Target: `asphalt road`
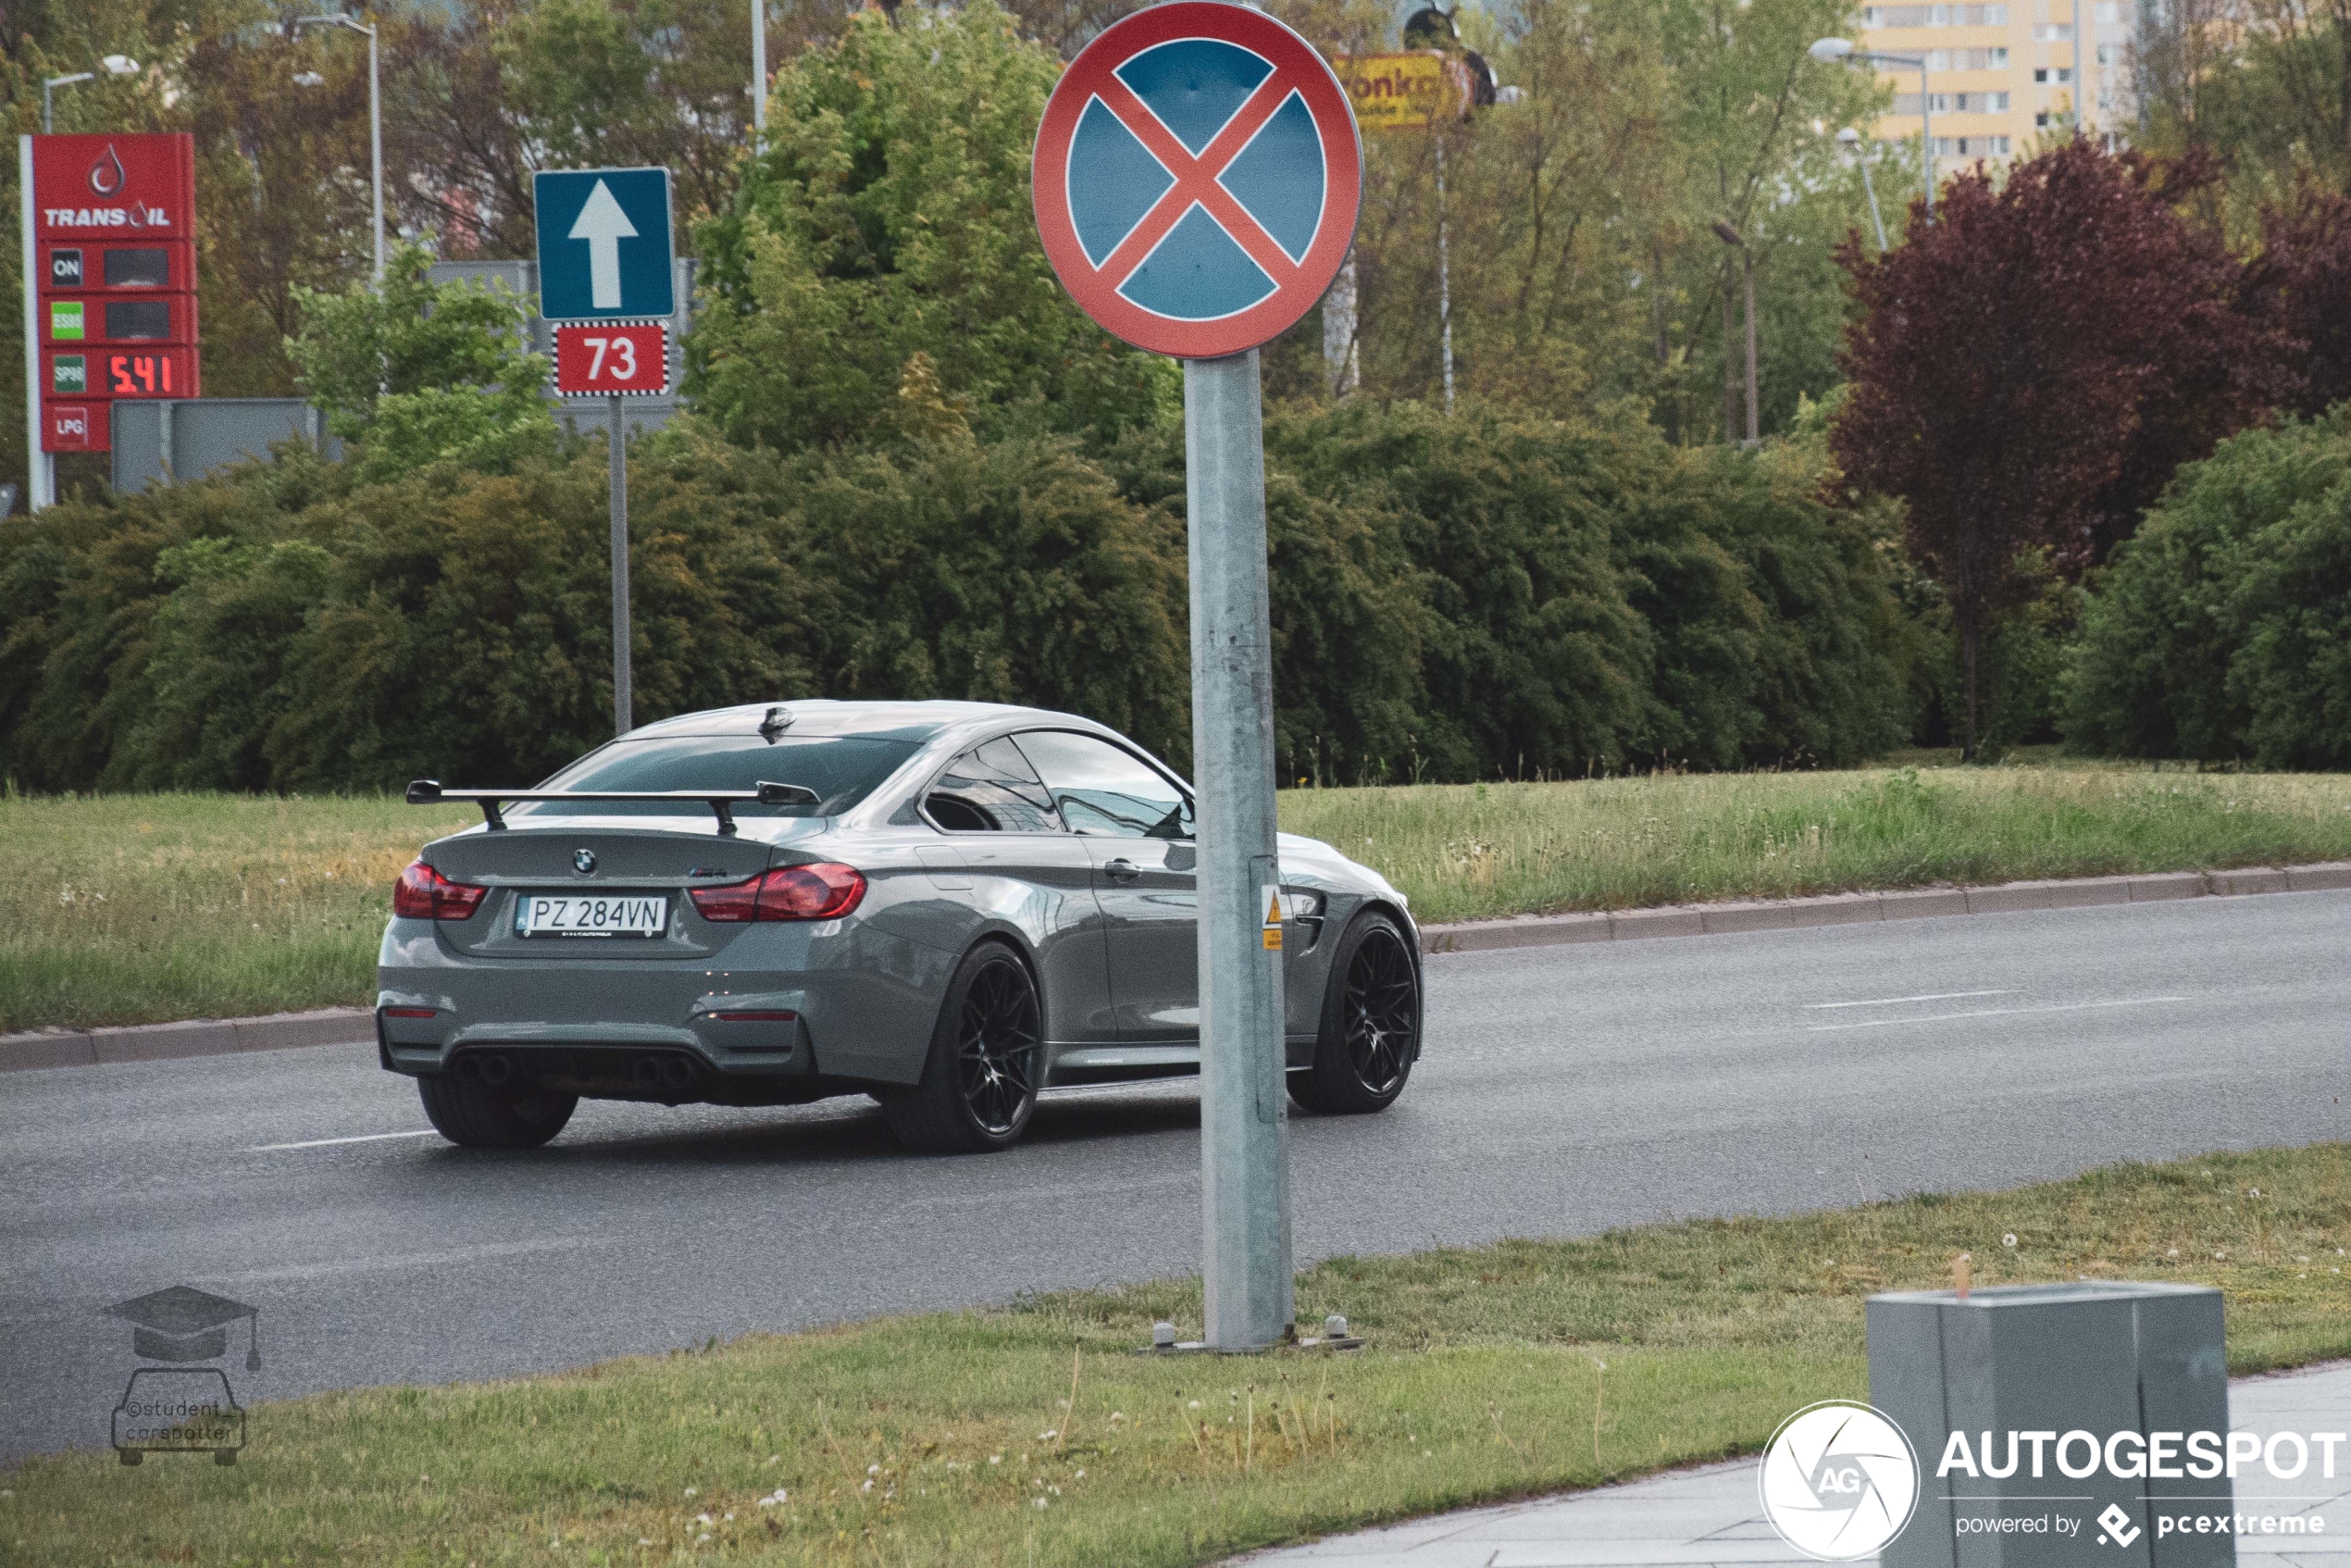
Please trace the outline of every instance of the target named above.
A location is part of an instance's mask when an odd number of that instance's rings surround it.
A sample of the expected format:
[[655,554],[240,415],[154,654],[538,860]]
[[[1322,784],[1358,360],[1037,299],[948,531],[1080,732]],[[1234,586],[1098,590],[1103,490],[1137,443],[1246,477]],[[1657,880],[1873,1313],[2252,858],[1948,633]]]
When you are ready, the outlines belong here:
[[[557,1142],[529,1156],[458,1151],[428,1134],[411,1084],[378,1070],[371,1044],[0,1076],[0,1455],[105,1442],[108,1414],[136,1361],[109,1301],[186,1282],[259,1305],[264,1371],[226,1363],[243,1401],[348,1385],[479,1378],[893,1311],[1001,1300],[1025,1289],[1155,1277],[1199,1266],[1197,1096],[1188,1083],[1049,1098],[1026,1145],[993,1158],[916,1158],[899,1152],[864,1099],[773,1112],[587,1105]],[[1301,1260],[1701,1214],[1788,1212],[1919,1189],[2009,1185],[2117,1160],[2344,1138],[2351,1087],[2351,892],[2238,898],[1432,958],[1427,1050],[1404,1099],[1386,1116],[1292,1123],[1297,1242]]]

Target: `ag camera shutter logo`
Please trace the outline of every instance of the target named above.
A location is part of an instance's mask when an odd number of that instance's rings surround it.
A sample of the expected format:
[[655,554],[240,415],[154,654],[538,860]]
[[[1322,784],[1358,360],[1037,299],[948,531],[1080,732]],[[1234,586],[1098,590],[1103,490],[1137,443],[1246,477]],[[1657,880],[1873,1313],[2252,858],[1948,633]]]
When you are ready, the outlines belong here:
[[1899,1427],[1873,1407],[1854,1401],[1828,1400],[1810,1406],[1789,1417],[1771,1438],[1759,1470],[1759,1493],[1765,1516],[1785,1542],[1810,1558],[1843,1562],[1871,1556],[1901,1533],[1912,1515],[1920,1490],[1920,1472],[1914,1450]]

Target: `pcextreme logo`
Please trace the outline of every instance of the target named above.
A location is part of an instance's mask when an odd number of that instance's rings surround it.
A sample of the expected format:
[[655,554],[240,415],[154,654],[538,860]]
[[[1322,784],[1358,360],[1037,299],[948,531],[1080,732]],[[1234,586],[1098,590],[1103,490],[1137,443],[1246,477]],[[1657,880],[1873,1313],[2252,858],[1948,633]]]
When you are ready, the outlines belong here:
[[1828,1562],[1852,1561],[1872,1555],[1901,1533],[1912,1515],[1920,1491],[1920,1467],[1908,1437],[1896,1424],[1868,1404],[1830,1400],[1804,1408],[1783,1424],[1771,1439],[1759,1470],[1759,1492],[1764,1514],[1783,1539],[1807,1556]]

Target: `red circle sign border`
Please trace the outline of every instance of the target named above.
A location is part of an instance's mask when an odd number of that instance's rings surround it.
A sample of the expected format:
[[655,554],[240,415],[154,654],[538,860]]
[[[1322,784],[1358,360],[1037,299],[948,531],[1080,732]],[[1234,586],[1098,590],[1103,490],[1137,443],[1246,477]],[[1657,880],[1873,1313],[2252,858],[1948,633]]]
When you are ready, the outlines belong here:
[[[1125,18],[1097,36],[1067,68],[1049,100],[1039,129],[1032,164],[1032,202],[1041,241],[1058,279],[1082,309],[1105,330],[1137,347],[1178,358],[1217,358],[1241,354],[1267,342],[1300,320],[1328,289],[1354,239],[1363,179],[1361,136],[1343,88],[1318,51],[1295,31],[1265,13],[1223,0],[1170,0]],[[1189,37],[1230,43],[1260,56],[1300,94],[1318,131],[1325,159],[1325,193],[1321,222],[1293,279],[1266,299],[1229,317],[1186,322],[1146,310],[1116,292],[1126,279],[1106,280],[1087,258],[1065,198],[1068,155],[1079,120],[1102,82],[1118,68],[1151,47]]]

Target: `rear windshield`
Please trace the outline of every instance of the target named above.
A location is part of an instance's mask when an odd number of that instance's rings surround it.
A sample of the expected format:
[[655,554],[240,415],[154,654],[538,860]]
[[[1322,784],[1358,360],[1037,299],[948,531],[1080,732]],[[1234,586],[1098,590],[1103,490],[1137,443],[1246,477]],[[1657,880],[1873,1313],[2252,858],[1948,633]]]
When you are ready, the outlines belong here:
[[[833,816],[857,806],[918,749],[916,741],[863,737],[784,737],[770,742],[753,735],[617,740],[597,750],[544,781],[541,790],[598,791],[708,790],[750,791],[763,781],[802,785],[820,797],[815,804],[780,805],[736,804],[733,813],[742,818]],[[680,815],[703,809],[690,803],[644,802],[521,804],[506,813],[511,816],[529,814],[642,815]]]

